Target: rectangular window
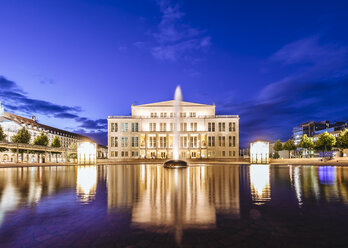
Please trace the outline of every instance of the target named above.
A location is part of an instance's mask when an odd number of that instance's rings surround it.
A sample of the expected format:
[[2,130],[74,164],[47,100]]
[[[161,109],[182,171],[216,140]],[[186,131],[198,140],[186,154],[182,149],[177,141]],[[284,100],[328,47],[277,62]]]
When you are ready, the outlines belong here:
[[196,113],[194,112],[190,112],[190,117],[196,117]]
[[150,127],[150,131],[156,131],[156,123],[149,123]]
[[231,151],[229,151],[229,157],[233,156],[232,155]]
[[228,140],[229,144],[229,147],[232,147],[232,136],[229,136],[229,142]]
[[132,137],[132,147],[138,147],[138,137]]
[[138,132],[138,123],[132,123],[132,132]]
[[156,145],[156,137],[151,136],[150,138],[149,136],[149,146],[150,148],[154,148]]
[[160,130],[161,132],[165,132],[166,130],[166,123],[160,123]]
[[114,132],[114,124],[116,123],[111,123],[111,132]]
[[171,119],[172,118],[174,117],[174,113],[172,111],[170,114]]
[[121,128],[122,132],[128,132],[128,123],[121,123]]
[[222,123],[222,131],[225,132],[225,123]]
[[212,130],[212,125],[211,124],[213,123],[209,122],[208,125],[208,132],[211,132]]
[[215,123],[212,123],[212,132],[215,132]]
[[170,123],[170,131],[174,131],[174,123]]
[[208,146],[211,147],[212,145],[212,139],[211,138],[213,137],[209,136],[208,139]]
[[160,148],[166,148],[167,142],[167,141],[166,137],[160,137]]
[[233,129],[232,129],[234,133],[236,130],[236,126],[234,121],[233,123]]
[[153,112],[152,114],[151,112],[151,117],[153,118],[157,117],[157,113]]
[[232,124],[233,123],[229,122],[229,132],[232,132]]
[[212,147],[215,147],[215,136],[212,136]]
[[218,137],[219,145],[220,146],[222,146],[222,137],[220,136]]
[[190,139],[190,147],[193,148],[197,148],[198,146],[198,140],[197,136],[191,136]]
[[236,145],[236,138],[237,137],[233,136],[233,147],[237,146]]
[[236,156],[236,152],[234,150],[233,152],[233,157],[235,157]]
[[122,137],[121,142],[121,147],[128,147],[128,137]]
[[222,136],[222,146],[225,147],[225,136]]
[[186,112],[181,112],[180,115],[180,117],[186,117]]
[[182,148],[187,148],[187,136],[181,136],[180,139],[180,144]]
[[219,122],[218,125],[218,129],[220,133],[222,130],[222,125],[221,124],[223,123]]
[[225,157],[225,151],[222,151],[222,156]]
[[114,147],[115,143],[114,145],[114,137],[111,137],[111,147]]

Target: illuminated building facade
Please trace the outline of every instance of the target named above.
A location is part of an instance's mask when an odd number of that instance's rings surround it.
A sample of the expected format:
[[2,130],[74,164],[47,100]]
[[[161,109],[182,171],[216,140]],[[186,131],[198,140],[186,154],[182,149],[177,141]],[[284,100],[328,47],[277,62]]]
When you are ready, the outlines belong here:
[[[174,100],[134,106],[132,104],[132,112],[131,116],[108,116],[108,158],[113,159],[142,158],[152,159],[153,158],[172,158],[173,135],[174,125]],[[184,159],[187,158],[239,158],[239,115],[215,115],[215,105],[209,105],[187,102],[182,101],[181,105],[179,133],[180,131],[180,157]]]
[[[95,143],[92,140],[85,136],[74,133],[42,124],[37,121],[35,115],[31,119],[20,116],[4,111],[4,108],[0,101],[0,124],[6,136],[6,141],[11,142],[11,138],[16,135],[18,131],[24,127],[28,130],[31,136],[30,144],[32,144],[35,138],[43,132],[47,135],[50,144],[56,135],[60,140],[62,148],[69,148],[73,144],[86,141]],[[0,152],[0,162],[16,162],[16,154],[9,150],[5,152]],[[30,154],[24,157],[25,162],[37,162],[38,157],[34,154]],[[64,156],[60,154],[56,156],[52,156],[52,160],[58,159],[58,162],[64,162]]]

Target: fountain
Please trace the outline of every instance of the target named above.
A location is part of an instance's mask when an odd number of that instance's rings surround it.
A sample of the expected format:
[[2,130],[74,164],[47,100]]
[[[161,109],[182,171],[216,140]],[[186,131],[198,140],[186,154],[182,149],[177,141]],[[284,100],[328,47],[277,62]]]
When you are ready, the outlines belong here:
[[165,169],[166,168],[182,168],[187,167],[187,162],[179,159],[179,135],[180,115],[182,96],[182,94],[180,86],[177,86],[174,97],[174,127],[173,148],[173,160],[166,161],[164,164]]

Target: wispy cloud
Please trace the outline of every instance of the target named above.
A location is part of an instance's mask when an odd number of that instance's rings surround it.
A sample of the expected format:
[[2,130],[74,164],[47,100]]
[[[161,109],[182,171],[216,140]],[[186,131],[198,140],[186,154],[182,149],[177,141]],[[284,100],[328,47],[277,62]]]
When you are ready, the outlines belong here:
[[85,133],[105,133],[107,128],[106,119],[99,119],[95,120],[85,117],[81,117],[82,109],[77,106],[69,106],[56,104],[51,102],[32,98],[28,97],[26,93],[18,85],[18,84],[0,75],[0,99],[8,110],[21,114],[29,115],[30,116],[34,114],[42,115],[62,119],[70,119],[76,121],[78,126],[78,131]]
[[318,37],[313,37],[296,41],[286,45],[270,57],[271,62],[281,63],[285,67],[294,67],[293,70],[281,79],[275,82],[271,82],[263,88],[255,98],[248,101],[237,99],[222,102],[221,112],[228,112],[239,113],[241,117],[241,138],[244,143],[249,142],[254,139],[266,139],[270,140],[281,139],[288,139],[291,135],[292,127],[302,122],[310,120],[348,120],[348,106],[346,103],[346,97],[348,94],[348,73],[347,69],[348,63],[348,48],[337,44],[321,44]]
[[204,50],[211,45],[211,38],[207,35],[205,31],[191,26],[185,23],[183,19],[185,15],[180,9],[179,4],[173,4],[168,0],[159,0],[158,4],[160,8],[161,16],[161,20],[158,26],[158,30],[152,34],[155,40],[155,44],[152,48],[152,55],[156,58],[161,60],[176,61],[181,58],[191,58],[195,52]]

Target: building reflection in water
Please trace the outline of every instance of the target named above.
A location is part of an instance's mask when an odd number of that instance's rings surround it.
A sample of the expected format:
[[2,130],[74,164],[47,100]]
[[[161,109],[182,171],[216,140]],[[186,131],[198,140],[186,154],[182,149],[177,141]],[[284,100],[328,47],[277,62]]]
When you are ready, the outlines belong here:
[[237,166],[211,167],[200,166],[177,170],[165,169],[161,166],[153,165],[142,165],[140,166],[108,166],[108,178],[107,182],[108,194],[108,207],[110,212],[115,211],[119,211],[125,208],[129,208],[132,214],[132,226],[158,232],[171,230],[175,235],[177,242],[180,243],[183,231],[185,229],[193,227],[202,229],[215,228],[217,213],[224,213],[239,219],[240,212],[239,191],[239,175]]
[[75,167],[40,167],[36,168],[30,167],[32,168],[0,168],[0,225],[1,225],[7,213],[14,211],[22,206],[28,207],[29,206],[35,206],[43,197],[54,194],[67,187],[71,188],[75,187],[76,177]]
[[348,169],[343,167],[329,166],[289,166],[289,172],[292,184],[293,188],[294,187],[299,206],[303,205],[307,199],[317,199],[315,200],[323,199],[329,202],[333,201],[338,202],[342,202],[348,206],[348,193],[347,189],[348,183]]
[[271,199],[271,195],[270,174],[270,165],[266,164],[251,164],[249,168],[250,168],[250,181],[251,195],[252,199],[255,204],[262,204]]
[[76,191],[81,202],[85,203],[89,203],[91,201],[95,199],[96,190],[97,186],[97,166],[78,166],[77,169]]

